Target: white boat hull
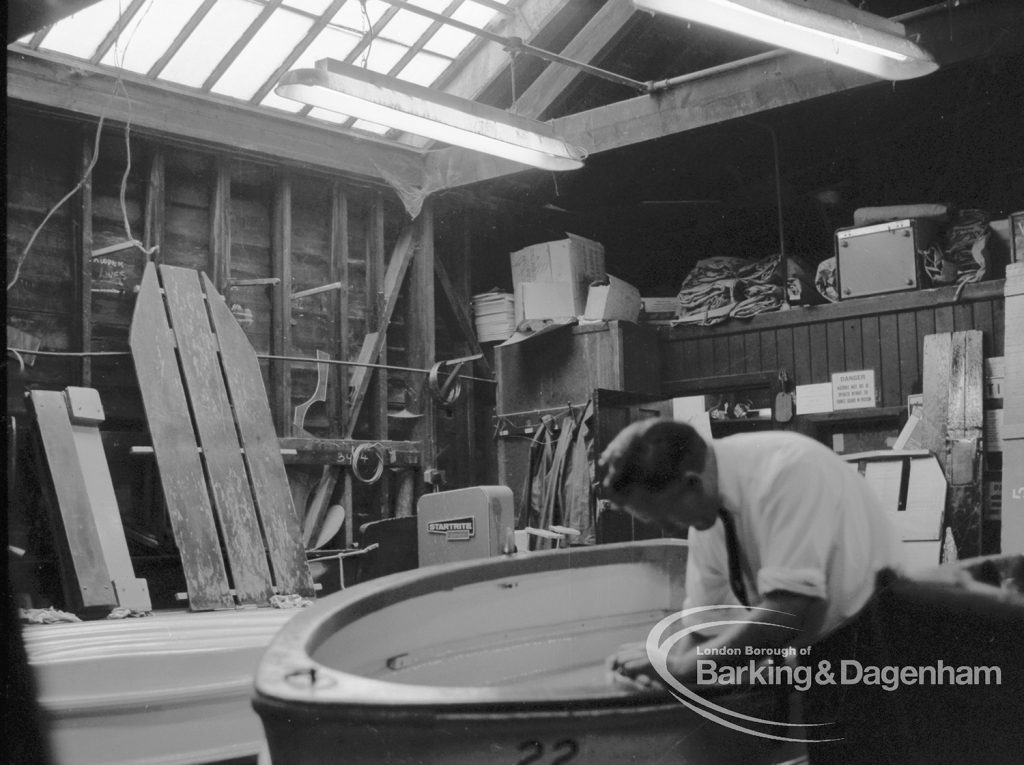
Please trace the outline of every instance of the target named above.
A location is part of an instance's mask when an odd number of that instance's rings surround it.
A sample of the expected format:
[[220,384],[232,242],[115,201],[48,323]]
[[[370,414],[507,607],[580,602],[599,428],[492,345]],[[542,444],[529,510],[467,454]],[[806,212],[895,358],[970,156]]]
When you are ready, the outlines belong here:
[[266,608],[202,613],[160,612],[141,618],[25,626],[23,630],[26,649],[36,680],[40,705],[57,765],[187,765],[256,756],[265,745],[261,725],[251,705],[253,675],[259,659],[275,633],[297,612],[292,610]]

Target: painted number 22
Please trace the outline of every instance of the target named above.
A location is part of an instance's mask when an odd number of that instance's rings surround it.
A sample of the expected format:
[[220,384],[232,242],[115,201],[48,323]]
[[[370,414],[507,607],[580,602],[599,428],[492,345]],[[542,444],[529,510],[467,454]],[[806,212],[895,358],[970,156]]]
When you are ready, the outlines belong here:
[[[576,741],[571,739],[563,739],[554,744],[550,749],[555,758],[550,760],[550,765],[563,765],[575,759],[579,751],[579,747]],[[541,742],[534,740],[524,742],[518,747],[519,751],[527,753],[523,758],[517,761],[516,765],[529,765],[533,763],[549,762],[544,760],[545,748]]]

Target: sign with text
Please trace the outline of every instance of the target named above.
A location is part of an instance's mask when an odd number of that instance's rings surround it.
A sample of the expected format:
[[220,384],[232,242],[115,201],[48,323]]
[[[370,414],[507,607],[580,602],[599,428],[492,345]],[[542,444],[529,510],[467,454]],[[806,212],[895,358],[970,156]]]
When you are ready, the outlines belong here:
[[832,375],[833,407],[835,411],[872,407],[876,406],[876,396],[874,370],[862,370],[836,373]]

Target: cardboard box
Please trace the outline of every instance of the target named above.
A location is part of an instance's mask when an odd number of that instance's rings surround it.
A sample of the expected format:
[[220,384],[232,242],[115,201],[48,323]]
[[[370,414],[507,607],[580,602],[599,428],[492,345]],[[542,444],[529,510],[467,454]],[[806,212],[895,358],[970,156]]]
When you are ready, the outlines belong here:
[[639,290],[632,285],[616,277],[608,275],[608,285],[590,285],[584,315],[584,319],[610,321],[614,320],[637,321],[641,310],[642,302]]
[[942,542],[942,523],[945,507],[947,482],[937,458],[927,450],[881,450],[842,457],[859,471],[870,484],[888,512],[903,543],[905,562],[910,568],[938,565]]
[[605,278],[604,248],[601,244],[569,233],[566,239],[533,245],[511,253],[510,258],[513,283],[516,295],[516,323],[524,319],[520,285],[524,283],[568,283],[573,303],[572,317],[584,315],[590,282]]
[[541,319],[556,319],[571,318],[577,316],[573,292],[570,284],[566,282],[521,282],[517,286],[519,313],[517,324],[526,321]]

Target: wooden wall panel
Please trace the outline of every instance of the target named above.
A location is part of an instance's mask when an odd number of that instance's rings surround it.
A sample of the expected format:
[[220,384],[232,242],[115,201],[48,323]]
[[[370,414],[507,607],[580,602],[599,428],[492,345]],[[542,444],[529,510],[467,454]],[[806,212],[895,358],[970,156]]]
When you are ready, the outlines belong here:
[[811,376],[807,383],[821,382],[828,379],[828,368],[827,327],[821,323],[814,323],[809,326],[809,337],[811,360]]
[[[882,348],[879,333],[879,316],[867,316],[860,323],[861,369],[874,369],[876,373],[876,394],[881,401],[885,387],[885,377],[889,376],[890,370],[881,364]],[[886,341],[886,346],[890,345]]]
[[[124,127],[106,124],[104,128],[97,159],[92,175],[91,253],[86,253],[90,269],[89,346],[86,351],[125,351],[135,297],[134,289],[140,282],[148,256],[141,246],[132,245],[114,252],[96,255],[96,251],[134,241],[141,245],[145,229],[146,198],[153,146],[129,133],[127,145]],[[104,389],[111,404],[123,406],[137,388],[133,365],[124,357],[96,357],[91,360],[91,385]],[[118,410],[108,408],[108,415]]]
[[[876,339],[878,346],[877,368],[882,369],[881,380],[878,384],[882,401],[892,402],[901,400],[902,390],[902,380],[905,370],[905,366],[901,357],[902,347],[899,335],[899,323],[897,314],[884,314],[878,318],[878,327]],[[916,386],[916,366],[910,373],[910,387]]]
[[[291,206],[292,293],[324,286],[332,283],[332,222],[333,184],[327,179],[296,179],[292,183]],[[292,328],[288,354],[311,357],[319,350],[337,358],[338,325],[336,311],[337,289],[291,300]],[[291,364],[291,399],[293,407],[309,399],[316,389],[318,373],[316,364]],[[326,406],[316,406],[310,410],[306,423],[307,429],[327,435]],[[337,387],[332,387],[328,395],[337,395]]]
[[[84,189],[64,203],[39,233],[14,288],[7,293],[7,324],[40,339],[44,350],[124,353],[135,292],[148,254],[136,246],[86,259],[94,250],[134,239],[161,245],[151,256],[160,262],[206,271],[229,302],[258,353],[271,351],[275,308],[283,309],[283,293],[344,280],[344,289],[293,302],[288,352],[311,357],[317,348],[353,358],[361,345],[373,301],[368,299],[366,269],[372,206],[383,198],[386,230],[374,237],[390,246],[403,222],[401,206],[380,190],[361,186],[344,187],[348,180],[251,161],[226,152],[186,146],[130,133],[127,147],[123,125],[107,122],[103,128],[96,164]],[[7,271],[13,276],[20,252],[50,207],[75,186],[88,163],[96,133],[95,124],[60,120],[27,110],[12,110],[8,117]],[[60,358],[37,356],[24,373],[9,377],[8,398],[18,412],[25,383],[58,387],[85,382],[99,387],[111,418],[141,419],[133,368],[129,356]],[[273,253],[287,246],[276,238],[275,202],[283,175],[291,178],[289,265],[293,272],[288,286],[244,285],[245,280],[265,280],[275,276]],[[276,409],[290,408],[288,401],[305,400],[315,384],[315,365],[294,364],[295,388],[290,399],[277,402]],[[334,200],[343,195],[339,222]],[[338,400],[344,400],[343,385],[335,384]],[[122,179],[130,163],[121,206]],[[333,405],[333,421],[339,421],[338,404]],[[270,364],[262,364],[269,384]]]
[[[236,160],[231,168],[230,231],[230,279],[232,283],[239,280],[265,279],[273,277],[272,241],[275,179],[271,169]],[[258,353],[269,353],[272,347],[271,338],[273,323],[273,289],[265,286],[240,286],[231,288],[229,303],[238,304],[252,317],[252,323],[242,328]]]
[[[80,303],[76,288],[74,261],[76,208],[81,204],[81,194],[75,195],[53,214],[37,235],[26,256],[25,248],[50,209],[77,184],[83,168],[79,167],[80,133],[71,124],[51,122],[41,123],[17,112],[9,112],[7,125],[6,250],[6,281],[14,284],[6,293],[7,325],[37,338],[45,350],[79,350],[76,321]],[[24,411],[23,390],[26,385],[50,386],[79,380],[78,364],[68,359],[36,356],[23,370],[9,357],[7,404],[10,412]]]
[[[955,287],[950,287],[759,316],[746,323],[727,323],[708,328],[688,327],[662,328],[664,381],[678,381],[730,374],[766,372],[774,375],[782,367],[796,384],[828,382],[833,373],[861,369],[875,369],[879,407],[903,406],[911,393],[920,393],[924,337],[946,327],[950,330],[978,329],[983,332],[986,356],[1000,356],[1004,347],[1001,281],[969,285],[957,300]],[[722,354],[728,350],[728,361]]]
[[845,336],[843,323],[839,321],[831,321],[826,324],[826,349],[828,360],[828,374],[826,381],[831,375],[846,370]]
[[779,368],[779,359],[776,333],[772,330],[759,332],[762,346],[761,357],[762,371],[767,371],[776,372]]
[[159,256],[159,262],[206,271],[212,280],[215,274],[209,273],[208,266],[211,247],[211,219],[215,178],[215,169],[212,157],[189,151],[165,152],[164,167],[164,225],[162,246]]
[[789,373],[794,385],[801,385],[810,383],[813,379],[812,366],[812,349],[810,337],[810,328],[806,326],[798,326],[793,328],[793,351],[794,355],[793,366]]
[[794,375],[795,358],[793,333],[792,328],[787,327],[776,330],[776,339],[778,355],[778,361],[777,368],[786,370],[787,377],[792,378]]
[[747,333],[743,336],[744,340],[744,357],[746,362],[744,371],[747,372],[762,369],[761,354],[761,345],[758,337],[754,334]]

